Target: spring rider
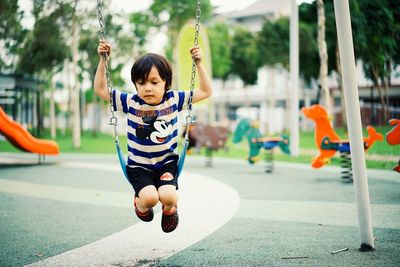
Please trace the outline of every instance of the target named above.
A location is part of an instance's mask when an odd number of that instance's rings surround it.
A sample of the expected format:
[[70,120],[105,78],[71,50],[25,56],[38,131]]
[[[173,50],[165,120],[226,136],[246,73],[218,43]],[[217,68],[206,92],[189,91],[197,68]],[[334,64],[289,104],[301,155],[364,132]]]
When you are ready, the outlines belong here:
[[289,144],[289,140],[288,136],[284,135],[277,137],[262,137],[258,127],[257,123],[253,122],[253,123],[248,119],[241,119],[234,132],[233,141],[234,143],[238,143],[242,141],[243,137],[246,136],[250,149],[248,159],[249,164],[253,164],[259,160],[260,149],[263,148],[265,151],[264,155],[264,159],[266,163],[266,172],[271,173],[273,172],[273,149],[278,146],[285,154],[290,154]]
[[[400,143],[400,119],[390,119],[388,123],[394,127],[386,134],[386,140],[388,144],[393,145],[399,145]],[[398,163],[393,169],[395,171],[400,172],[400,159]]]
[[[200,123],[197,122],[189,126],[189,139],[188,154],[191,154],[194,147],[199,152],[201,148],[205,148],[206,158],[206,167],[212,167],[213,152],[215,152],[221,149],[227,149],[226,144],[228,133],[228,128],[219,126],[213,126]],[[181,135],[184,136],[185,132]]]
[[[314,121],[315,125],[315,143],[319,150],[319,155],[312,160],[312,167],[316,168],[320,168],[329,162],[331,157],[333,157],[338,150],[340,153],[340,163],[342,169],[341,174],[342,181],[347,182],[353,182],[351,160],[350,156],[351,150],[349,141],[341,139],[336,133],[332,127],[325,109],[321,105],[317,104],[309,107],[305,107],[301,110],[306,117]],[[368,126],[367,129],[369,136],[364,138],[364,150],[367,151],[372,146],[374,142],[378,140],[383,141],[383,135],[377,132],[372,126]]]

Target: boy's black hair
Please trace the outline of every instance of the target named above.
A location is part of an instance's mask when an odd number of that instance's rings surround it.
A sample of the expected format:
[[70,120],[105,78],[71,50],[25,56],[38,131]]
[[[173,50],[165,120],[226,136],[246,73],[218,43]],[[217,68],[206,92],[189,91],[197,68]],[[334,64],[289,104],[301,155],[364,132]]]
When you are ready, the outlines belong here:
[[135,86],[137,81],[144,81],[147,79],[153,65],[158,71],[161,78],[166,82],[165,87],[165,91],[169,90],[172,83],[172,68],[170,64],[165,57],[157,54],[152,53],[148,53],[138,58],[132,67],[131,72],[131,79]]

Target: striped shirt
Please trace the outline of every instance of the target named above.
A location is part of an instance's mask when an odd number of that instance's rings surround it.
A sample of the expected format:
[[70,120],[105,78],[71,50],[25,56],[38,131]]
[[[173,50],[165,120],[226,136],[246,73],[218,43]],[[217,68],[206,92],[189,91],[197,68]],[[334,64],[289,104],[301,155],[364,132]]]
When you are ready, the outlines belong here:
[[112,93],[114,110],[123,111],[127,116],[127,120],[128,158],[127,165],[131,167],[141,167],[150,170],[156,170],[161,168],[167,163],[178,159],[177,149],[178,131],[178,112],[188,107],[189,92],[179,91],[167,91],[164,95],[163,99],[159,105],[147,105],[137,94],[125,93],[114,89]]

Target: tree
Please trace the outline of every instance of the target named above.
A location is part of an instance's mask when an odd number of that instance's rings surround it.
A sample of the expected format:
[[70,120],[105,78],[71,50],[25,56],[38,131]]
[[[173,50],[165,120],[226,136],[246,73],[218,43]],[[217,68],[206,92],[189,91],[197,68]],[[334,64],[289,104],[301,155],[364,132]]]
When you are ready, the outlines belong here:
[[[261,59],[263,64],[270,66],[282,65],[287,71],[289,68],[289,18],[280,18],[279,20],[273,21],[266,20],[258,36],[258,45]],[[300,74],[307,83],[318,79],[319,64],[318,59],[318,50],[316,38],[316,26],[303,19],[304,10],[304,6],[302,5],[299,10],[300,15],[299,32],[299,54]]]
[[263,64],[270,66],[281,65],[286,69],[289,69],[289,18],[281,18],[275,21],[266,20],[263,25],[262,29],[257,36],[258,40],[257,41],[261,59]]
[[[266,65],[272,67],[270,71],[271,75],[269,89],[270,91],[268,99],[266,103],[269,110],[270,117],[273,117],[276,109],[276,103],[275,80],[275,71],[276,67],[282,67],[289,71],[290,44],[289,33],[289,18],[284,17],[274,21],[266,20],[263,25],[261,30],[258,34],[257,39],[259,54],[262,65]],[[272,120],[268,123],[271,124]]]
[[[310,3],[312,4],[303,3],[299,9],[299,14],[301,22],[301,26],[299,26],[305,30],[300,30],[300,70],[304,73],[308,73],[303,77],[308,77],[307,80],[312,79],[318,81],[320,81],[318,74],[321,63],[319,59],[315,57],[315,52],[310,51],[320,51],[316,45],[314,50],[314,43],[310,46],[302,46],[302,44],[313,43],[317,34],[318,30],[317,26],[318,22],[316,15],[317,11],[317,2]],[[326,18],[325,29],[325,35],[328,58],[332,59],[327,62],[328,75],[332,74],[333,72],[337,74],[338,83],[341,100],[342,121],[346,125],[346,118],[344,100],[344,96],[342,86],[340,59],[338,48],[337,36],[333,0],[324,0],[325,20]],[[360,13],[357,1],[350,1],[351,15],[353,31],[354,45],[356,56],[359,49],[359,43],[362,42],[362,36],[355,29],[359,28],[360,20]],[[320,102],[320,94],[322,86],[320,86],[318,95],[317,96],[317,102]],[[310,53],[306,56],[302,56],[306,48]],[[302,31],[305,36],[302,38]],[[312,65],[308,63],[313,62]]]
[[[115,87],[123,88],[125,83],[120,74],[123,67],[126,63],[126,57],[132,54],[132,49],[138,42],[137,40],[141,38],[135,34],[140,34],[135,31],[133,36],[123,30],[124,18],[117,14],[112,13],[108,5],[103,5],[103,16],[107,42],[111,42],[113,50],[110,67],[110,77],[112,85]],[[85,95],[86,103],[90,102],[94,103],[94,108],[95,110],[93,120],[93,135],[97,135],[97,133],[100,128],[100,114],[102,104],[106,103],[94,94],[93,87],[94,77],[99,61],[99,57],[97,53],[97,49],[99,36],[98,32],[98,20],[97,16],[87,18],[87,22],[83,26],[80,33],[79,46],[79,52],[81,56],[79,62],[82,77],[86,73],[91,83]],[[91,27],[90,24],[95,24],[97,27]]]
[[14,73],[16,66],[18,50],[19,50],[28,31],[22,27],[20,22],[23,17],[23,12],[18,11],[18,2],[10,0],[5,0],[0,2],[0,46],[2,51],[0,54],[0,72],[9,71]]
[[80,25],[82,21],[81,17],[77,14],[78,12],[78,0],[75,0],[73,12],[72,25],[71,29],[72,31],[71,49],[72,59],[72,75],[75,79],[74,80],[74,85],[72,88],[70,96],[72,115],[73,119],[72,128],[73,148],[81,148],[81,120],[80,99],[81,85],[79,77],[78,63],[79,57],[79,47]]
[[133,40],[134,44],[133,44],[136,49],[139,55],[144,53],[144,46],[148,40],[147,41],[147,36],[151,28],[155,26],[149,14],[144,13],[140,12],[135,12],[137,13],[132,13],[129,18],[130,23],[133,27],[132,31],[135,37]]
[[[369,0],[364,0],[359,2],[361,11],[363,9],[364,22],[362,26],[364,38],[366,41],[362,46],[360,50],[360,57],[362,61],[364,71],[367,77],[371,80],[378,91],[379,96],[384,112],[384,120],[387,121],[388,111],[388,98],[385,98],[382,88],[385,88],[386,94],[390,82],[391,67],[393,60],[398,52],[396,50],[398,45],[396,42],[393,31],[399,23],[395,21],[395,14],[391,8],[388,0],[377,1]],[[399,8],[398,5],[393,7],[398,12]]]
[[231,56],[231,38],[229,33],[229,29],[228,25],[222,23],[218,23],[208,28],[208,33],[210,42],[211,52],[212,65],[213,77],[220,78],[224,81],[226,81],[231,72],[232,65]]
[[[197,4],[196,6],[196,1],[190,0],[182,0],[178,1],[172,0],[154,0],[147,13],[141,15],[141,20],[146,22],[151,27],[144,27],[142,34],[143,36],[148,35],[149,29],[154,27],[160,30],[163,26],[167,26],[168,44],[166,54],[169,59],[173,62],[173,48],[175,47],[178,34],[183,25],[189,20],[193,20],[195,19]],[[201,13],[200,20],[203,22],[208,20],[211,16],[212,7],[209,0],[201,0]]]
[[330,94],[328,84],[328,57],[326,40],[325,35],[325,15],[324,0],[317,0],[318,28],[318,47],[320,62],[320,73],[319,77],[320,81],[321,89],[325,94],[325,103],[328,115],[328,116],[332,116],[331,103]]
[[246,85],[254,85],[257,81],[258,68],[261,66],[261,61],[259,56],[259,52],[257,46],[256,37],[252,33],[245,29],[236,27],[232,42],[232,49],[231,53],[232,63],[232,73],[238,75],[244,83]]
[[60,69],[64,60],[68,55],[68,48],[63,37],[62,32],[63,26],[65,26],[66,18],[63,16],[67,15],[65,9],[68,8],[60,7],[52,13],[50,15],[38,18],[35,22],[33,30],[29,33],[20,53],[17,69],[19,72],[23,72],[29,74],[35,74],[40,76],[44,72],[52,72],[57,69]]
[[393,68],[394,68],[399,65],[400,65],[400,6],[397,0],[388,0],[389,9],[393,12],[393,19],[395,23],[394,24],[392,28],[392,37],[396,46],[394,50],[393,61],[392,59]]
[[316,29],[315,25],[311,25],[300,21],[299,24],[299,67],[300,75],[308,85],[313,81],[318,81],[319,75],[319,59]]
[[[17,67],[17,72],[25,73],[39,77],[43,80],[48,81],[47,86],[50,90],[51,97],[54,92],[54,87],[51,83],[51,79],[54,73],[58,72],[62,68],[64,60],[67,58],[69,50],[63,35],[63,29],[67,29],[72,16],[72,7],[68,3],[60,4],[53,6],[51,1],[47,2],[43,1],[34,1],[34,7],[33,12],[35,19],[35,23],[33,29],[28,35],[26,40],[19,54],[19,59]],[[50,97],[50,116],[52,137],[55,138],[55,107],[54,98]]]
[[[299,6],[299,42],[300,74],[305,80],[308,84],[313,80],[319,83],[319,77],[320,63],[318,46],[317,37],[318,39],[317,20],[317,7],[315,2],[310,4],[304,3]],[[320,103],[319,95],[321,94],[318,94],[316,101]]]

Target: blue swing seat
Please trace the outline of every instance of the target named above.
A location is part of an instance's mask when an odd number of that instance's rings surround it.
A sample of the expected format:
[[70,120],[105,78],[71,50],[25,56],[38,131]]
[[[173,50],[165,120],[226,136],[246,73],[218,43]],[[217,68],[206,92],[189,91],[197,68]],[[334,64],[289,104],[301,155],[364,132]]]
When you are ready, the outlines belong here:
[[[128,181],[129,182],[128,176],[126,168],[126,161],[124,156],[122,152],[120,147],[119,142],[116,141],[116,148],[120,165],[125,177]],[[178,178],[183,169],[184,163],[189,142],[186,140],[177,165],[178,169],[177,174],[177,176]]]

